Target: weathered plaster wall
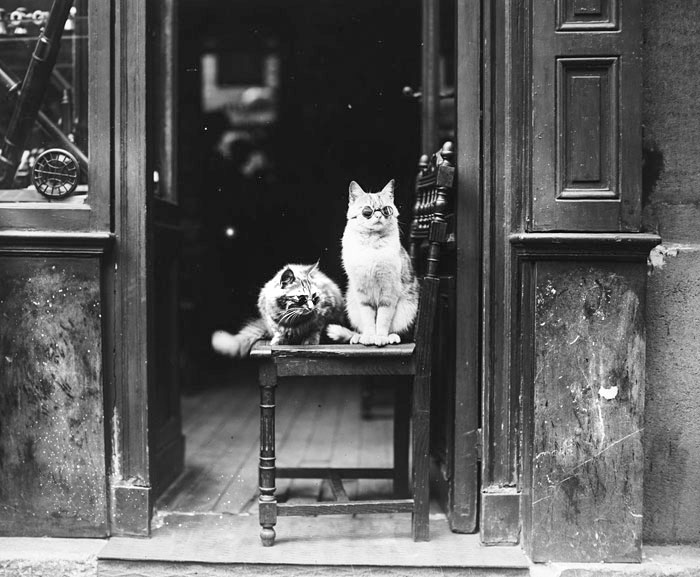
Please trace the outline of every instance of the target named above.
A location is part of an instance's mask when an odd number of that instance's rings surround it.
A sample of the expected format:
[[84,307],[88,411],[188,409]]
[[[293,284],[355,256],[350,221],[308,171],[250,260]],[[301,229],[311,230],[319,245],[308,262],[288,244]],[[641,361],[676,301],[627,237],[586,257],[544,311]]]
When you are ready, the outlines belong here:
[[636,263],[580,263],[556,261],[537,263],[535,276],[534,353],[534,397],[531,558],[537,562],[564,560],[572,562],[617,561],[635,562],[641,559],[641,544],[643,499],[641,483],[643,470],[641,420],[643,409],[644,320],[643,320],[645,268]]
[[644,134],[645,156],[644,179],[645,223],[648,230],[658,231],[664,244],[652,253],[652,266],[648,280],[647,307],[647,385],[644,444],[645,448],[644,542],[700,542],[700,348],[700,2],[683,0],[644,0]]
[[80,258],[4,257],[0,258],[0,421],[0,534],[14,536],[105,536],[107,529],[107,517],[101,347],[100,267],[97,259]]

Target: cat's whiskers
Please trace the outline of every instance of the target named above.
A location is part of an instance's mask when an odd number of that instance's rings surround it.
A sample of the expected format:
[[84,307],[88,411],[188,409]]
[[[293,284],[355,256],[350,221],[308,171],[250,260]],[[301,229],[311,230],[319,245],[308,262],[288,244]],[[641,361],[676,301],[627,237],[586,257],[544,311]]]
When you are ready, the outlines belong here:
[[306,318],[312,316],[313,312],[313,309],[295,308],[290,308],[283,313],[279,319],[279,324],[294,324],[298,321]]

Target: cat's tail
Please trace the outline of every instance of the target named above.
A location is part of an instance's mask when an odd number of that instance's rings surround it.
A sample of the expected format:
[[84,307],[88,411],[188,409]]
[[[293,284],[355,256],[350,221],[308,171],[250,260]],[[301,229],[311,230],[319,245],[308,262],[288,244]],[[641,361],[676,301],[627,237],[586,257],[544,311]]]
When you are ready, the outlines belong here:
[[225,331],[217,331],[212,334],[212,347],[218,353],[236,358],[243,358],[248,356],[253,345],[258,341],[270,337],[267,328],[262,319],[255,319],[243,327],[237,334],[233,335]]
[[329,324],[327,327],[327,334],[330,340],[341,343],[349,343],[356,334],[355,332],[348,328],[338,324]]

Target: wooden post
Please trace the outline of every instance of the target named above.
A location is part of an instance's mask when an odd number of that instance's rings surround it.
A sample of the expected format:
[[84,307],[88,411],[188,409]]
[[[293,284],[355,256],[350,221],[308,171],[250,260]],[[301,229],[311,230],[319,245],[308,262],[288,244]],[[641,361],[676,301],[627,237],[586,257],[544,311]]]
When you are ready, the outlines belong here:
[[114,334],[114,406],[110,408],[112,451],[110,478],[111,491],[112,529],[114,535],[148,535],[150,531],[150,516],[152,504],[149,451],[148,408],[148,386],[151,367],[147,362],[149,345],[150,301],[148,290],[152,268],[148,266],[147,217],[147,189],[148,175],[146,134],[147,130],[146,83],[146,3],[130,0],[115,4],[114,82],[119,88],[115,93],[114,200],[115,230],[116,236],[114,278],[115,287]]
[[456,87],[455,220],[456,262],[455,297],[456,319],[455,342],[456,357],[454,406],[459,407],[454,416],[454,428],[456,432],[451,450],[454,456],[449,489],[450,493],[448,519],[451,529],[458,532],[473,532],[477,530],[479,477],[477,453],[480,421],[481,351],[480,341],[481,337],[483,276],[482,222],[485,208],[482,203],[485,154],[482,147],[482,97],[489,98],[482,93],[481,71],[482,65],[482,3],[469,0],[456,0]]
[[263,361],[259,370],[260,398],[260,446],[259,469],[259,520],[261,527],[260,535],[263,546],[273,546],[276,534],[274,528],[277,516],[277,503],[275,493],[275,392],[277,377],[274,361]]
[[409,419],[409,399],[406,393],[406,388],[399,386],[394,386],[394,438],[393,447],[394,451],[393,462],[394,473],[393,484],[394,496],[404,498],[409,494],[409,438],[410,434]]

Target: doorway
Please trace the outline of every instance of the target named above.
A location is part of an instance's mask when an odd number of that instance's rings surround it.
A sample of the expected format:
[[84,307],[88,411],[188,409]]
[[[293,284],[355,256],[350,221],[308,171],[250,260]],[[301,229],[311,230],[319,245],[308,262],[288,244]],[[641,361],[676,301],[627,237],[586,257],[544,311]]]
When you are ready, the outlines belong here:
[[[251,363],[223,358],[210,351],[210,335],[219,328],[233,332],[256,313],[257,292],[284,263],[315,263],[342,286],[345,280],[340,259],[340,240],[345,222],[348,184],[353,178],[369,189],[380,189],[391,177],[397,180],[399,211],[410,204],[420,144],[420,104],[404,95],[403,87],[420,85],[420,3],[399,6],[388,1],[220,2],[205,2],[184,2],[180,8],[178,38],[179,114],[178,125],[179,195],[184,237],[181,259],[182,347],[187,366],[182,383],[183,431],[187,438],[185,476],[180,479],[180,495],[165,494],[166,508],[202,507],[187,495],[193,491],[228,512],[246,512],[255,498],[257,434],[256,372]],[[349,383],[320,392],[292,386],[286,402],[301,409],[288,415],[297,444],[328,436],[348,441],[330,445],[328,458],[357,459],[369,433],[388,441],[377,453],[391,455],[391,422],[388,413],[361,426],[361,383]],[[228,455],[225,477],[238,480],[217,488],[211,466],[201,460],[202,451]],[[323,459],[295,445],[299,459]],[[212,407],[221,407],[223,414],[209,417]]]
[[[182,1],[178,13],[177,39],[178,112],[177,121],[178,197],[182,237],[179,259],[180,368],[183,429],[186,439],[185,473],[165,491],[157,508],[165,511],[248,513],[255,500],[257,433],[256,372],[252,363],[215,356],[210,347],[210,335],[219,328],[233,332],[254,315],[258,290],[284,263],[320,261],[321,268],[342,286],[345,281],[340,259],[340,240],[344,226],[348,183],[355,179],[368,189],[379,190],[391,177],[397,179],[397,205],[406,214],[412,200],[425,109],[419,94],[425,63],[424,7],[419,0],[399,6],[387,1],[224,2]],[[350,382],[318,391],[290,387],[287,404],[300,410],[290,412],[280,434],[312,442],[325,438],[328,460],[347,459],[356,466],[372,439],[385,439],[368,458],[380,459],[391,455],[391,413],[379,406],[379,418],[361,420],[362,383]],[[434,136],[439,140],[454,139],[454,5],[444,1],[435,17],[445,23],[434,53],[439,92]],[[459,436],[455,430],[455,370],[442,371],[434,386],[434,451],[441,466],[455,467],[452,445]],[[441,331],[452,335],[455,330],[455,264],[445,272]],[[319,485],[301,488],[308,498],[323,498],[324,487]],[[321,458],[300,444],[292,454],[303,460]],[[376,484],[353,488],[380,496],[389,489]],[[448,487],[443,502],[456,503],[453,489]],[[450,336],[440,348],[451,351],[455,341]],[[454,367],[456,355],[448,353],[444,360]]]

